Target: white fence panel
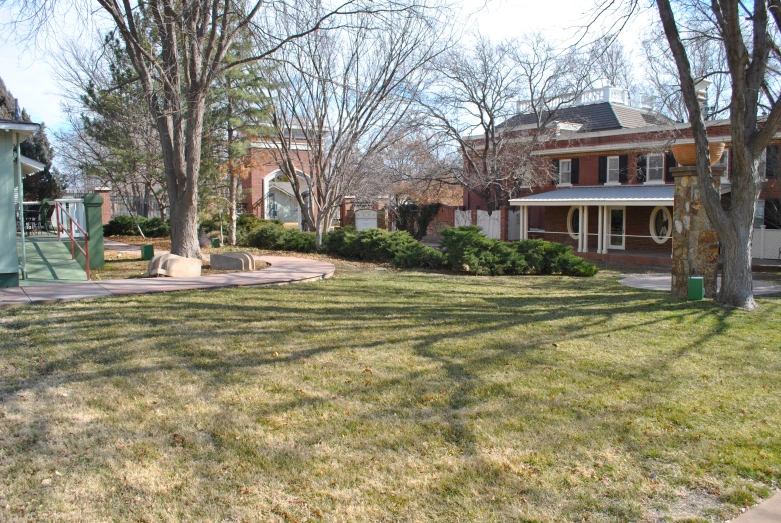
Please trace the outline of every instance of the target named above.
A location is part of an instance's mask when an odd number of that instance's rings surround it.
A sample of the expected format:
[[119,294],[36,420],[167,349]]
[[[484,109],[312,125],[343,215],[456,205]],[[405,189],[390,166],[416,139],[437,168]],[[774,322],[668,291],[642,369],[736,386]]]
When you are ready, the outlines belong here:
[[757,258],[768,259],[781,259],[781,230],[769,229],[759,229],[754,231],[752,250],[752,256]]
[[485,235],[489,238],[496,239],[500,239],[500,211],[494,211],[490,216],[487,211],[477,210],[477,225],[482,228]]
[[520,240],[521,235],[520,226],[520,217],[521,211],[508,211],[508,241],[516,241]]
[[455,215],[454,222],[456,227],[472,225],[471,220],[471,211],[467,210],[465,211],[459,210],[455,210]]

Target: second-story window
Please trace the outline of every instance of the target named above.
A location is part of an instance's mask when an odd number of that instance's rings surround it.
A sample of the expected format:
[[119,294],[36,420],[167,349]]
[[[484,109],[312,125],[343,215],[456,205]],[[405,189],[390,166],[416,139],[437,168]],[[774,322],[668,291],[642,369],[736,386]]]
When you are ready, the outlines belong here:
[[611,156],[607,158],[607,184],[619,184],[619,156]]
[[567,159],[568,160],[560,160],[559,165],[559,184],[571,184],[571,170],[572,164],[571,160]]
[[664,183],[664,156],[661,154],[648,154],[647,178],[647,182]]

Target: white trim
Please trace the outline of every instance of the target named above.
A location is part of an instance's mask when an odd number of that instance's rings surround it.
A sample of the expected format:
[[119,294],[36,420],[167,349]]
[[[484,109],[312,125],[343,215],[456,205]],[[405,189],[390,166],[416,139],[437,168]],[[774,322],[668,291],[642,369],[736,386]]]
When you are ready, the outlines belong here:
[[[571,238],[579,241],[580,235],[580,225],[582,222],[582,214],[580,211],[580,206],[572,206],[569,211],[567,217],[567,230]],[[573,232],[572,221],[573,213],[577,210],[579,214],[579,218],[578,233]],[[577,251],[580,252],[580,246]]]
[[[636,141],[623,143],[570,147],[565,146],[551,149],[542,149],[531,152],[531,156],[556,156],[565,152],[575,157],[580,153],[596,153],[608,151],[640,151],[668,149],[673,144],[690,144],[695,143],[693,139],[689,138],[679,138],[677,139],[649,141],[650,142]],[[722,142],[731,146],[731,136],[715,136],[708,139],[710,143]],[[590,137],[585,134],[574,136],[570,142],[576,142]]]
[[[281,142],[275,141],[265,141],[254,141],[250,142],[250,148],[254,148],[267,149],[276,148],[281,146]],[[293,150],[309,150],[310,148],[307,143],[291,142],[287,147],[288,149]]]
[[[606,162],[606,180],[604,185],[620,185],[620,156],[608,156]],[[611,175],[611,169],[610,165],[612,159],[615,159],[615,180],[611,180],[610,173]]]
[[[672,233],[672,215],[666,206],[659,206],[654,208],[651,214],[649,222],[649,231],[652,238],[657,244],[663,244],[670,240]],[[658,236],[655,230],[655,221],[659,212],[664,212],[668,219],[668,231],[665,237]]]
[[[559,168],[558,177],[559,185],[563,187],[568,187],[572,185],[571,181],[572,167],[572,161],[569,157],[568,159],[559,159]],[[569,165],[569,181],[565,182],[562,181],[562,167],[565,162]]]
[[[665,183],[664,176],[665,178],[665,155],[661,153],[649,153],[645,155],[646,161],[646,181],[643,183],[646,185],[660,185]],[[661,158],[661,177],[658,179],[651,180],[650,175],[651,167],[650,169],[651,157],[657,157]]]

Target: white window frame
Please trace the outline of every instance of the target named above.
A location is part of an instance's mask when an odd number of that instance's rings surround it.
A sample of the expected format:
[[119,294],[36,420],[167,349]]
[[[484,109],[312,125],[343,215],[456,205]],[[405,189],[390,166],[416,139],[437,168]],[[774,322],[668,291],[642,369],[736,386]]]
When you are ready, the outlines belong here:
[[762,182],[767,181],[767,147],[762,152],[760,158],[757,170],[758,172],[759,178]]
[[567,216],[567,229],[570,237],[575,240],[579,240],[579,230],[573,230],[572,225],[572,219],[575,212],[577,211],[579,215],[579,221],[583,218],[580,215],[580,206],[571,206]]
[[[606,180],[605,185],[620,185],[620,163],[619,156],[608,156],[606,164]],[[616,166],[615,171],[615,180],[612,182],[610,177],[611,171],[610,164],[612,159],[615,159]]]
[[[658,206],[652,211],[649,223],[649,227],[650,235],[657,244],[663,244],[671,238],[672,234],[672,216],[668,208],[664,206]],[[664,212],[667,217],[670,226],[667,235],[663,237],[658,236],[655,229],[655,221],[659,212]]]
[[[646,155],[646,180],[643,184],[654,185],[661,185],[665,183],[664,174],[665,176],[664,154],[650,154]],[[656,158],[661,160],[661,177],[658,179],[651,179],[650,175],[651,171],[651,157]]]
[[[572,159],[559,159],[559,164],[558,183],[559,187],[571,187],[571,173]],[[562,175],[564,171],[562,166],[566,163],[569,168],[568,172],[569,176],[569,181],[566,182],[562,181]]]

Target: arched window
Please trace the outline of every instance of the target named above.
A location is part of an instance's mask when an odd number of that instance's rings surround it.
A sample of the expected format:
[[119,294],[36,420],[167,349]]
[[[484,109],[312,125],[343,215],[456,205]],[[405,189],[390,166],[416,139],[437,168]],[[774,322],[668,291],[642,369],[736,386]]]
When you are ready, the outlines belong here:
[[670,239],[672,232],[672,218],[670,212],[667,207],[659,206],[654,209],[651,214],[649,226],[650,233],[655,242],[659,244],[663,244]]
[[567,227],[569,234],[572,238],[577,240],[579,238],[580,218],[580,211],[579,207],[571,207],[568,214],[567,221]]

